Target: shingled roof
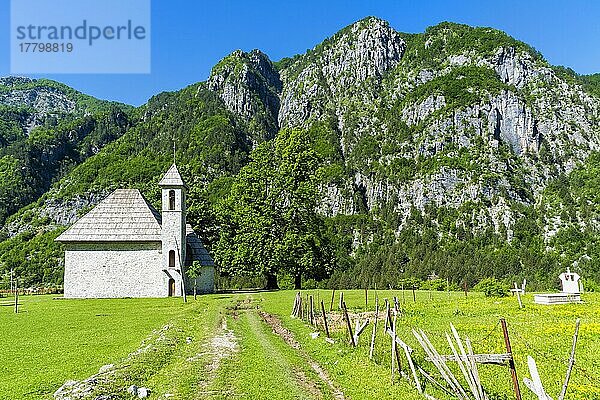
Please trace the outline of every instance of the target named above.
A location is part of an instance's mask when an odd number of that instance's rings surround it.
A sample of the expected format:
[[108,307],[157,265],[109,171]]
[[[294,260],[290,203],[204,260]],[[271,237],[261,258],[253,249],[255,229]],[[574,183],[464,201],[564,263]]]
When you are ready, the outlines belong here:
[[174,163],[170,168],[165,174],[161,180],[158,184],[160,186],[166,186],[168,187],[173,186],[177,187],[178,186],[182,186],[186,187],[185,183],[184,183],[178,170],[176,165]]
[[215,266],[214,261],[205,248],[201,240],[198,238],[190,224],[186,224],[186,240],[187,244],[191,250],[191,254],[186,255],[190,262],[197,260],[203,266]]
[[106,242],[121,241],[136,242],[161,241],[161,216],[147,201],[137,189],[117,189],[95,207],[76,222],[71,227],[55,239],[60,242]]

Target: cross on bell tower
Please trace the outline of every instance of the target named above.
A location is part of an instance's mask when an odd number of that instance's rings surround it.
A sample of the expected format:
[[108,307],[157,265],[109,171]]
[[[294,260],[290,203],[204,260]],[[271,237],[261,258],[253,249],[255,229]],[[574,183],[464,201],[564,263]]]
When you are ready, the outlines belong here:
[[176,163],[176,141],[175,136],[174,134],[172,139],[173,143],[173,165],[177,164]]

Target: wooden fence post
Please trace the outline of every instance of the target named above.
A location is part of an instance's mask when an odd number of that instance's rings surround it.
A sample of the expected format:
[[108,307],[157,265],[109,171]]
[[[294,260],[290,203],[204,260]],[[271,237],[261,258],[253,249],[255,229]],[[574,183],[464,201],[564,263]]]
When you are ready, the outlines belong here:
[[379,304],[378,303],[378,298],[376,295],[375,302],[375,316],[374,323],[371,340],[369,358],[372,359],[374,351],[374,346],[375,342],[376,334],[378,319]]
[[306,322],[309,322],[310,318],[310,308],[309,297],[308,293],[306,294],[305,295],[305,316]]
[[298,308],[298,292],[295,297],[294,303],[291,315],[293,317],[297,317],[298,313],[297,306]]
[[522,400],[521,395],[517,374],[511,347],[510,340],[506,323],[505,319],[501,317],[500,322],[502,327],[503,335],[505,340],[505,344],[507,352],[511,356],[509,362],[509,366],[511,373],[512,380],[515,394],[517,400]]
[[313,297],[311,294],[309,298],[310,305],[310,309],[309,313],[310,323],[312,325],[314,325],[314,310],[313,301]]
[[557,400],[563,400],[566,394],[567,388],[569,383],[571,372],[575,362],[575,352],[579,329],[580,323],[580,319],[576,319],[576,325],[575,332],[573,338],[572,347],[567,371],[565,381],[562,388],[561,392]]
[[335,287],[332,291],[332,293],[330,305],[329,311],[331,312],[333,310],[333,306],[335,293]]
[[396,346],[396,324],[397,314],[395,311],[392,326],[392,338],[391,359],[391,379],[392,385],[394,382],[394,378],[395,368],[394,363],[396,359],[396,353],[397,355]]
[[346,306],[345,302],[342,303],[342,308],[347,326],[348,331],[350,336],[351,343],[353,347],[357,347],[354,339],[354,334],[353,334],[351,325]]
[[321,290],[317,289],[317,299],[316,303],[317,313],[318,315],[318,305],[319,305],[321,300],[320,299],[320,291]]
[[307,310],[308,308],[306,298],[302,300],[302,321],[307,320]]
[[15,284],[15,300],[14,309],[15,313],[18,313],[18,299],[19,295],[18,288],[18,279]]
[[514,282],[514,286],[516,295],[518,300],[520,310],[522,308],[523,308],[520,292],[520,289],[518,287],[516,282]]
[[360,335],[364,330],[367,326],[369,322],[369,319],[367,319],[361,326],[358,319],[358,317],[356,321],[356,326],[354,334],[354,341],[356,345],[358,344],[358,340]]
[[390,302],[389,304],[387,297],[385,300],[386,308],[386,310],[384,326],[384,332],[388,332],[387,331],[389,325],[388,324],[390,313]]
[[[393,321],[390,313],[391,311],[388,307],[387,314],[387,318],[389,318],[389,328],[386,328],[385,331],[387,333],[391,336],[393,341],[392,346],[392,352],[391,357],[395,357],[396,362],[396,366],[399,373],[401,372],[401,360],[400,355],[397,348],[393,343],[397,343],[398,339],[396,335],[395,336],[396,323],[398,312],[395,308],[393,313],[394,315]],[[393,367],[393,360],[392,365]]]
[[326,335],[329,339],[330,336],[327,320],[324,303],[322,299],[321,302],[321,308],[323,316],[324,325],[326,333]]

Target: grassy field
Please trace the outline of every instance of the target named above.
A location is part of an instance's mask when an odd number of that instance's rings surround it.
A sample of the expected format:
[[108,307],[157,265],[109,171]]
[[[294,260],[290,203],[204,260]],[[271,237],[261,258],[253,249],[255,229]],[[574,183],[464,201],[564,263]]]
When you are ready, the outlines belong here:
[[[156,299],[82,300],[52,300],[52,296],[28,296],[19,298],[22,304],[20,314],[15,314],[12,306],[0,306],[0,338],[2,345],[0,349],[0,399],[36,399],[53,392],[67,380],[85,377],[97,371],[100,366],[108,364],[125,356],[141,342],[155,327],[159,327],[184,312],[179,301],[172,299]],[[7,304],[9,299],[0,299],[0,304]]]
[[[466,300],[463,293],[416,292],[416,303],[409,291],[405,291],[403,304],[401,291],[379,291],[379,299],[399,297],[403,310],[403,317],[398,319],[397,327],[398,335],[416,351],[416,358],[428,371],[436,370],[423,360],[425,354],[410,331],[416,327],[423,329],[439,351],[447,354],[451,353],[444,334],[451,331],[449,325],[451,321],[462,336],[468,336],[472,341],[476,353],[505,353],[503,337],[498,321],[502,317],[506,318],[524,399],[536,399],[521,381],[528,376],[527,354],[535,358],[547,391],[553,398],[557,399],[565,375],[576,318],[582,318],[576,357],[576,365],[566,399],[600,399],[600,327],[600,296],[593,294],[584,295],[585,304],[550,306],[535,305],[531,293],[524,297],[525,308],[520,310],[514,297],[500,299],[486,298],[478,293],[470,293]],[[398,381],[392,386],[390,382],[390,339],[383,334],[383,326],[379,326],[374,363],[367,358],[371,327],[367,329],[355,351],[348,346],[328,345],[319,340],[311,340],[308,336],[311,329],[302,322],[289,317],[292,298],[288,293],[280,292],[262,296],[265,310],[282,316],[284,323],[294,331],[305,348],[321,362],[344,389],[344,393],[353,398],[397,398],[400,392],[403,399],[423,399],[404,381]],[[511,379],[507,368],[496,366],[481,366],[480,371],[485,388],[493,399],[513,399]],[[344,291],[345,299],[350,312],[360,313],[365,311],[364,291]],[[323,299],[329,304],[331,291],[309,291],[314,297]],[[344,327],[335,334],[339,342],[348,341]],[[374,310],[374,293],[370,291],[369,310]],[[443,393],[432,391],[436,398],[444,398]]]
[[[309,334],[315,330],[302,321],[290,317],[295,292],[283,291],[208,295],[183,304],[180,299],[60,300],[45,296],[22,298],[21,314],[15,315],[11,307],[0,307],[0,399],[48,399],[67,380],[82,380],[94,374],[105,364],[115,364],[114,373],[94,386],[94,396],[110,393],[118,398],[131,399],[125,388],[133,384],[152,388],[152,398],[191,399],[275,399],[341,398],[366,399],[423,399],[406,380],[390,381],[390,339],[383,334],[383,324],[379,325],[374,361],[368,358],[371,324],[360,338],[358,348],[349,346],[344,324],[334,324],[334,344],[324,342],[323,335],[313,340]],[[574,371],[566,399],[600,399],[600,295],[584,294],[584,304],[541,306],[533,304],[532,294],[524,296],[525,309],[519,310],[515,298],[489,299],[472,292],[466,300],[463,293],[418,292],[415,303],[410,292],[378,291],[379,300],[398,296],[404,313],[398,320],[398,335],[415,349],[415,358],[426,370],[434,371],[411,333],[414,326],[423,329],[441,353],[450,353],[444,334],[452,321],[462,336],[469,336],[477,353],[504,352],[504,343],[498,321],[501,316],[507,319],[520,380],[529,376],[526,364],[527,354],[535,357],[548,393],[556,399],[563,381],[576,317],[582,320]],[[509,370],[504,366],[481,366],[482,383],[492,399],[513,399]],[[369,291],[369,304],[365,309],[364,291],[344,291],[346,303],[354,318],[367,318],[365,312],[374,310],[374,291]],[[329,305],[332,291],[304,291]],[[263,312],[276,316],[278,325],[268,326]],[[524,400],[535,398],[521,382]],[[440,399],[446,398],[442,392],[427,388],[429,393]],[[281,338],[282,332],[291,332],[290,337]]]

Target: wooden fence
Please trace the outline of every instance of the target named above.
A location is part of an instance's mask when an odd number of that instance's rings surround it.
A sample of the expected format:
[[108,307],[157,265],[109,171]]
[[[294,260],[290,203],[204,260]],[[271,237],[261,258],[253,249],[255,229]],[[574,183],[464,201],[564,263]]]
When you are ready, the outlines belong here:
[[[397,320],[403,317],[398,298],[394,297],[391,302],[384,298],[385,309],[383,315],[384,332],[390,339],[391,380],[392,384],[398,377],[408,380],[421,395],[430,400],[435,400],[432,394],[427,392],[428,385],[437,389],[454,398],[461,400],[488,400],[488,396],[478,370],[478,364],[494,365],[505,368],[510,375],[515,399],[521,400],[521,390],[513,356],[513,352],[507,324],[504,319],[500,319],[495,328],[501,326],[506,352],[495,354],[478,354],[474,352],[473,345],[468,337],[460,335],[452,323],[449,323],[450,332],[444,334],[452,354],[441,354],[430,340],[427,333],[417,327],[412,328],[412,334],[425,354],[426,365],[419,365],[414,356],[414,351],[397,333]],[[332,343],[329,319],[341,313],[350,345],[356,349],[360,337],[370,323],[369,319],[356,316],[354,328],[344,300],[343,291],[339,296],[338,313],[333,312],[335,292],[333,290],[328,314],[323,300],[317,301],[321,307],[315,307],[314,296],[300,292],[296,294],[291,316],[303,320],[318,330],[324,329],[327,341]],[[552,400],[543,387],[534,359],[528,355],[528,365],[531,379],[523,378],[524,385],[533,392],[539,400]],[[580,323],[577,319],[566,376],[558,400],[564,400],[575,362],[575,352]],[[373,359],[374,350],[380,313],[378,296],[376,296],[372,330],[368,358]],[[365,310],[368,304],[368,294],[365,288]],[[449,363],[456,363],[457,368],[450,368]],[[417,300],[413,291],[413,301]]]

